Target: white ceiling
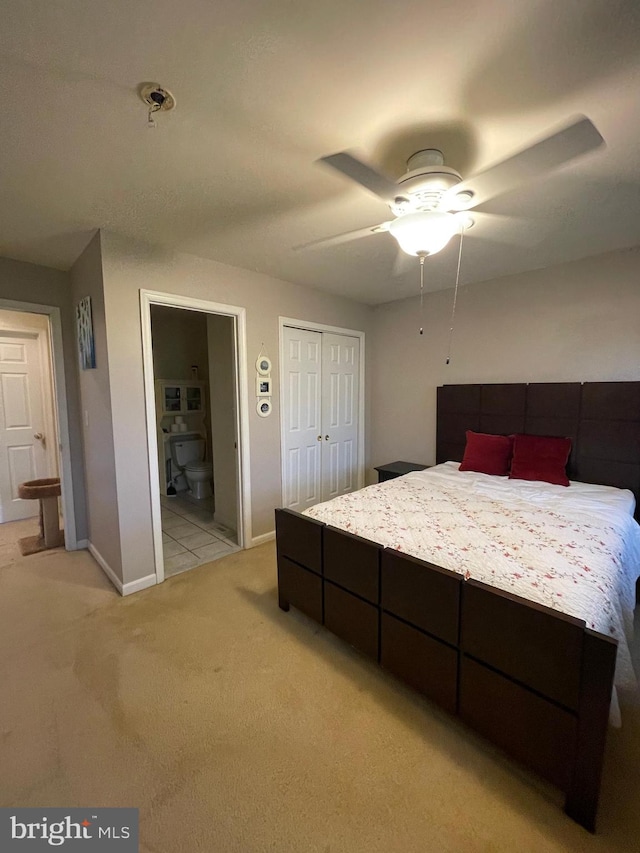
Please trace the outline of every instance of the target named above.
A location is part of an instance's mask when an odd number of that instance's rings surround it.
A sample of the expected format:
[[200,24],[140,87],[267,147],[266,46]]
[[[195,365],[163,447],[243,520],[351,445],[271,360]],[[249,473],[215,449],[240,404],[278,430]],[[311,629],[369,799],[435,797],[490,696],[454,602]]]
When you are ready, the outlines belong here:
[[[376,304],[417,293],[418,261],[406,257],[394,276],[397,251],[393,237],[384,233],[346,244],[295,252],[292,246],[389,219],[387,206],[365,190],[314,161],[321,156],[349,148],[395,178],[404,171],[404,160],[419,148],[441,147],[447,163],[467,176],[544,136],[578,113],[589,116],[605,138],[607,146],[485,205],[482,210],[505,217],[481,218],[465,240],[461,281],[477,281],[640,244],[640,3],[635,0],[310,0],[2,0],[0,36],[0,255],[69,269],[96,226]],[[158,117],[156,130],[149,130],[136,87],[143,81],[157,81],[175,94],[178,108]],[[452,287],[457,257],[453,244],[426,262],[426,288]]]

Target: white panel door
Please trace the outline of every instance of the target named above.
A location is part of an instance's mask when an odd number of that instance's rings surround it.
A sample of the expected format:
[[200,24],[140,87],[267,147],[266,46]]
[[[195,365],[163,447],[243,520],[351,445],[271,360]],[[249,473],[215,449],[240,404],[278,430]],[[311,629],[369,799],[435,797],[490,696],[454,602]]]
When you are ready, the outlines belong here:
[[357,488],[358,446],[359,378],[359,338],[322,332],[322,432],[323,438],[322,501],[353,491]]
[[322,501],[358,489],[359,347],[359,338],[331,333],[283,327],[282,402],[283,506],[300,512]]
[[284,478],[283,498],[284,506],[297,511],[301,511],[321,501],[321,456],[322,452],[321,419],[321,403],[322,333],[285,327],[283,346],[283,386],[281,390],[283,411],[283,438],[282,443]]
[[22,501],[18,496],[18,486],[25,481],[47,476],[47,461],[45,448],[43,399],[39,341],[36,335],[9,334],[0,332],[0,523],[35,516],[40,511],[36,501]]

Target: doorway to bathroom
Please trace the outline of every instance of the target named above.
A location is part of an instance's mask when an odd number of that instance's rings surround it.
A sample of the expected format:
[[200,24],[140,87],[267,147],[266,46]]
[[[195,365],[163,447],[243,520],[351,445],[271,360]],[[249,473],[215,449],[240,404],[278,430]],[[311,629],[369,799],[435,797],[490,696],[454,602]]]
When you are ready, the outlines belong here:
[[[154,538],[156,549],[156,572],[160,580],[223,557],[242,548],[244,535],[241,420],[238,402],[238,317],[225,306],[157,294],[148,294],[148,350],[145,354],[145,378],[152,483],[157,483],[157,502],[154,513]],[[149,409],[150,396],[153,402],[152,420]],[[225,308],[223,313],[211,309]]]

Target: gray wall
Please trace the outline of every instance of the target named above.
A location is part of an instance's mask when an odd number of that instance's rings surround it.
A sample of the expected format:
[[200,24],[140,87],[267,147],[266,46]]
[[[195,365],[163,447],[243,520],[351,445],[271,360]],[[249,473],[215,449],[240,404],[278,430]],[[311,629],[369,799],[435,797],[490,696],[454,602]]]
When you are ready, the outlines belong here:
[[111,399],[109,383],[109,356],[107,345],[100,238],[98,232],[74,265],[70,273],[74,305],[85,296],[91,297],[96,361],[96,369],[79,370],[80,403],[82,412],[84,456],[89,540],[118,578],[122,579],[122,566],[118,509],[118,492],[115,467]]
[[205,314],[165,306],[155,305],[151,307],[153,347],[154,373],[155,379],[183,379],[188,380],[192,378],[191,366],[195,364],[199,369],[199,379],[207,381],[208,377],[207,320]]
[[640,380],[640,248],[612,253],[462,288],[459,292],[451,364],[445,365],[453,290],[431,293],[424,299],[424,336],[417,334],[421,323],[418,298],[381,305],[375,310],[373,377],[372,464],[377,465],[398,459],[428,463],[435,462],[435,411],[437,386],[444,383]]
[[372,309],[367,306],[231,266],[130,241],[110,232],[102,232],[103,269],[115,455],[123,562],[123,580],[127,583],[150,574],[154,567],[151,520],[150,489],[144,396],[139,292],[141,288],[193,297],[246,308],[247,316],[252,536],[258,536],[273,531],[273,510],[281,501],[279,403],[277,394],[273,396],[274,414],[265,420],[258,416],[254,406],[255,361],[263,344],[273,363],[273,377],[278,375],[278,319],[280,315],[370,332]]
[[0,298],[55,307],[60,309],[62,328],[65,382],[67,399],[73,491],[75,507],[76,535],[79,540],[86,539],[87,531],[80,409],[78,389],[78,372],[76,348],[75,321],[69,275],[57,270],[0,257]]

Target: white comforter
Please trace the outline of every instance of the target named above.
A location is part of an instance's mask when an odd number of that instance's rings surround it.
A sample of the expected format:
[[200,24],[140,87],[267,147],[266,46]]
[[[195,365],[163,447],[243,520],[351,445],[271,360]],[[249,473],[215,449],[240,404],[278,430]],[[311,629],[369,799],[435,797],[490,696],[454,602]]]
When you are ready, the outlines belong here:
[[448,462],[422,472],[416,472],[333,499],[308,509],[306,514],[318,520],[494,586],[584,620],[591,629],[614,636],[619,642],[615,686],[637,691],[627,640],[632,635],[636,580],[640,575],[640,526],[633,520],[634,498],[630,491],[575,482],[566,487],[458,471],[458,463]]

